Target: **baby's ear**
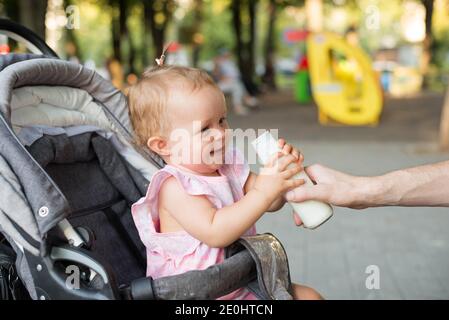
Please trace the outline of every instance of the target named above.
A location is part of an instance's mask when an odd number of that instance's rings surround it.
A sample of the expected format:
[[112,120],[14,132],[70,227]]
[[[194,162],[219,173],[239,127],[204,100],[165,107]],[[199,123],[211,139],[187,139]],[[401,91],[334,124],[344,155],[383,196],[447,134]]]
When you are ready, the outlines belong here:
[[152,151],[156,153],[161,156],[166,156],[170,155],[170,150],[169,152],[167,141],[163,138],[159,136],[156,136],[149,138],[147,142],[147,147]]

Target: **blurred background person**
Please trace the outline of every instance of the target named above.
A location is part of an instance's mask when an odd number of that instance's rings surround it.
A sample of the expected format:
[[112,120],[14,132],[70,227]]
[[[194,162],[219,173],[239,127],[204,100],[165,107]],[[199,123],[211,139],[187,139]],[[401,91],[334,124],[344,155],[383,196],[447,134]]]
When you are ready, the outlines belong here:
[[237,115],[247,115],[249,112],[248,107],[252,108],[258,105],[257,99],[249,94],[246,90],[241,78],[240,72],[236,64],[232,59],[231,54],[227,49],[222,49],[219,54],[214,60],[214,67],[213,76],[221,90],[226,94],[230,94],[232,100],[234,111]]
[[121,64],[117,59],[113,58],[109,58],[106,62],[106,68],[108,72],[109,76],[110,79],[112,83],[116,88],[121,90],[123,88],[124,84],[124,73],[123,68]]

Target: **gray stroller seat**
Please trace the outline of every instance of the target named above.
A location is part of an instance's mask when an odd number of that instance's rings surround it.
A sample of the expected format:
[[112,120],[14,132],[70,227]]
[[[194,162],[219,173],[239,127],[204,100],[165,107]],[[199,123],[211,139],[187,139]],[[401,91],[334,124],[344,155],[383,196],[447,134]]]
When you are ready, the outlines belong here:
[[[132,132],[125,97],[108,82],[92,71],[75,64],[59,60],[33,57],[37,59],[12,63],[0,72],[0,161],[2,197],[0,203],[0,230],[15,251],[17,272],[33,299],[214,299],[246,285],[262,299],[290,299],[290,278],[286,256],[282,247],[273,235],[261,235],[247,238],[227,249],[227,259],[221,264],[199,271],[191,271],[180,275],[156,279],[145,277],[146,260],[144,247],[139,238],[130,213],[130,206],[146,193],[151,171],[164,165],[163,161],[147,150],[137,148],[132,145]],[[93,99],[87,107],[78,109],[73,112],[85,112],[80,118],[90,120],[85,125],[97,126],[99,130],[90,130],[77,134],[50,134],[44,131],[30,140],[29,135],[40,131],[26,131],[34,125],[44,125],[48,127],[48,123],[32,123],[36,117],[35,111],[56,110],[39,95],[36,103],[40,106],[27,104],[26,97],[34,98],[40,92],[55,92],[61,87],[86,93]],[[55,117],[49,120],[54,126],[69,127],[78,124],[63,122],[67,119]],[[95,116],[89,113],[95,106]],[[71,277],[79,272],[78,280]],[[23,91],[31,90],[29,97]],[[51,117],[60,113],[50,112]]]

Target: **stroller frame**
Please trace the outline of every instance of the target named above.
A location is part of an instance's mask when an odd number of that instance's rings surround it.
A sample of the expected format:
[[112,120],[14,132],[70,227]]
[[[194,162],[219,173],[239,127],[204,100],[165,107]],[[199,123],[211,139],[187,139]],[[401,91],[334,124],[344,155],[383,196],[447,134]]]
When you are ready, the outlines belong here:
[[[196,270],[173,276],[155,279],[143,276],[128,283],[118,283],[109,262],[89,249],[94,239],[85,226],[73,227],[69,219],[74,212],[69,201],[58,185],[21,142],[13,129],[11,103],[12,92],[18,88],[29,86],[60,86],[76,88],[86,91],[102,109],[122,140],[132,146],[132,130],[127,111],[127,101],[123,94],[93,71],[78,65],[57,59],[35,55],[19,55],[11,54],[0,58],[0,94],[0,153],[20,183],[29,207],[29,212],[0,212],[9,224],[0,225],[0,231],[14,250],[17,272],[33,299],[215,299],[243,286],[247,286],[262,299],[291,299],[289,292],[291,284],[287,258],[283,247],[275,237],[269,234],[248,237],[228,247],[225,262],[202,270]],[[147,150],[134,147],[135,151],[151,165],[159,168],[164,165],[163,161]],[[68,264],[77,266],[82,276],[78,286],[67,285],[73,270],[68,268]],[[132,170],[128,167],[141,182],[136,182],[142,195],[146,180],[136,169]],[[55,242],[51,234],[55,232],[64,236]],[[8,205],[8,199],[1,199],[0,204]],[[30,223],[19,223],[26,218]]]

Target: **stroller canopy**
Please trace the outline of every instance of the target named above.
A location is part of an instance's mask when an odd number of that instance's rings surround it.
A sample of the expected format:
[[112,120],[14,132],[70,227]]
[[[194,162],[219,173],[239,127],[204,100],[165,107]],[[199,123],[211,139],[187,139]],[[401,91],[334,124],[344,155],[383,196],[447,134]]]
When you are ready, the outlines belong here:
[[[58,187],[27,150],[18,136],[20,132],[32,126],[63,127],[90,125],[114,135],[118,143],[118,152],[148,180],[156,169],[163,165],[162,161],[149,151],[132,146],[132,130],[128,113],[126,96],[95,72],[80,65],[56,59],[22,56],[0,56],[0,122],[0,170],[1,174],[0,189],[2,193],[0,204],[0,224],[3,232],[29,251],[37,255],[47,232],[70,213],[70,207],[67,200]],[[17,62],[21,58],[26,60]]]

